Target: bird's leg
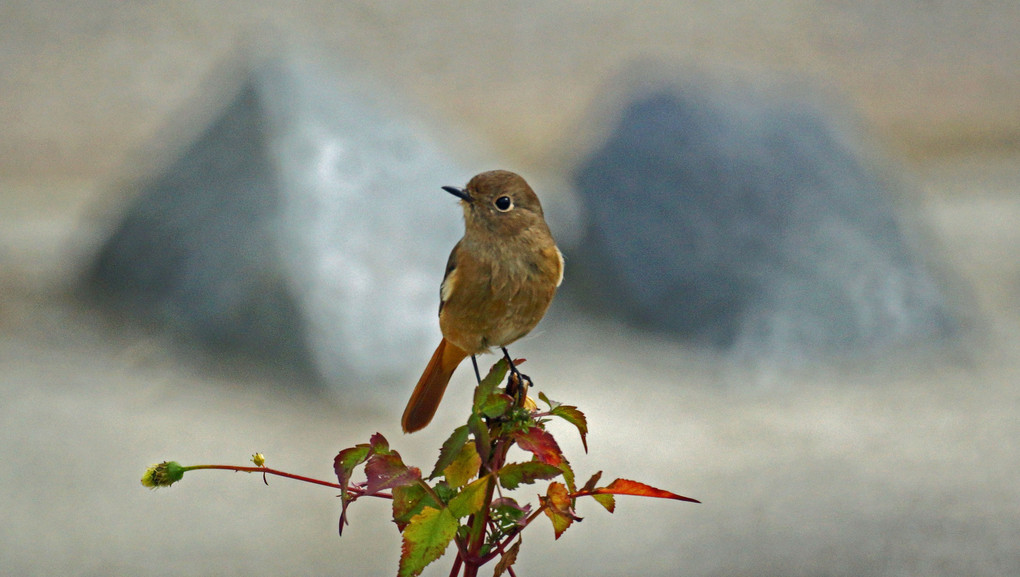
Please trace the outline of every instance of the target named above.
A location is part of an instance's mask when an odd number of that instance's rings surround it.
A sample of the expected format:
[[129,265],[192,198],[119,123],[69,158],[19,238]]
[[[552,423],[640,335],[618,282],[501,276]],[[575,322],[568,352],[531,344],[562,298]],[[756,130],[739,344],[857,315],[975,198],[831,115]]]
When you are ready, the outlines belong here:
[[518,401],[522,401],[526,395],[527,389],[532,383],[531,378],[520,372],[517,368],[506,347],[501,347],[508,364],[511,377],[508,381],[508,393],[515,397]]
[[475,355],[471,355],[471,359],[478,384],[481,384],[481,379],[476,357]]

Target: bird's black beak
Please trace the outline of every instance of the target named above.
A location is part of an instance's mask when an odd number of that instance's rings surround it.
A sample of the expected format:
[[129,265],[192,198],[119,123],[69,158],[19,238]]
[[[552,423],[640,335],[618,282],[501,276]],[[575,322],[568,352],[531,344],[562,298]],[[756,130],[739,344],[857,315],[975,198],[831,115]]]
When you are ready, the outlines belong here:
[[446,191],[455,196],[467,202],[472,202],[472,197],[467,193],[466,189],[452,186],[442,186],[441,188]]

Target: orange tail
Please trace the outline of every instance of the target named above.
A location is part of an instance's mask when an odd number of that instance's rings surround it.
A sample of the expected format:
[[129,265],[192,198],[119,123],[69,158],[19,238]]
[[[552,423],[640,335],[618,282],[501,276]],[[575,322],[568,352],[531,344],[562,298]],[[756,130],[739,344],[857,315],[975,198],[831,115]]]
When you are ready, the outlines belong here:
[[467,352],[449,342],[444,338],[439,344],[414,390],[403,414],[402,421],[402,427],[405,433],[411,433],[426,427],[432,419],[437,410],[452,375],[459,364],[468,356]]

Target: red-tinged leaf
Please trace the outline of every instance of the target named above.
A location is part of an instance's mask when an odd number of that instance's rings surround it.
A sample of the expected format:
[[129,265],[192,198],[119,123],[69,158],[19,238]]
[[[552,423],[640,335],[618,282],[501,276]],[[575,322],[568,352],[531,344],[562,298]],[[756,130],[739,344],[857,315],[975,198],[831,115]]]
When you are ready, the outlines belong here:
[[549,486],[546,497],[540,497],[541,501],[547,507],[543,510],[552,522],[555,538],[558,539],[569,526],[576,520],[581,520],[573,512],[570,507],[570,498],[567,489],[563,484],[556,482],[552,482]]
[[390,451],[388,442],[382,434],[377,432],[370,437],[370,444],[372,448],[372,452],[375,454],[388,454]]
[[370,446],[366,444],[360,444],[356,446],[341,450],[334,460],[334,469],[343,493],[346,494],[348,485],[353,474],[353,470],[367,459],[370,451]]
[[556,482],[552,482],[548,487],[546,497],[551,508],[564,511],[568,509],[570,505],[570,497],[566,487],[562,483]]
[[464,444],[468,441],[469,435],[469,430],[467,424],[456,428],[447,440],[444,442],[440,451],[440,455],[432,472],[428,479],[433,479],[442,474],[444,469],[452,463],[459,453]]
[[408,485],[397,487],[392,490],[393,500],[392,506],[393,512],[393,519],[399,531],[403,532],[405,528],[413,517],[421,513],[425,506],[440,509],[440,504],[436,502],[421,484],[415,483]]
[[355,498],[351,496],[348,488],[354,469],[366,460],[371,450],[370,445],[364,443],[340,451],[334,460],[334,469],[341,487],[341,514],[339,520],[338,533],[342,536],[343,529],[347,522],[346,514],[348,506]]
[[453,516],[459,518],[474,514],[481,510],[484,506],[488,487],[490,480],[490,476],[486,476],[467,485],[454,497],[449,502],[449,510]]
[[387,454],[374,455],[369,458],[365,468],[367,478],[366,493],[373,494],[383,490],[414,483],[421,479],[421,471],[415,467],[407,467],[396,452],[391,452]]
[[445,479],[450,486],[456,488],[462,487],[479,474],[479,470],[482,462],[481,458],[478,454],[474,443],[470,442],[465,442],[452,462],[443,471]]
[[595,487],[602,475],[602,471],[599,471],[594,474],[582,488],[581,491],[586,492],[592,491]]
[[610,494],[594,494],[591,496],[609,512],[612,513],[615,511],[615,499],[614,495]]
[[493,500],[490,505],[491,509],[496,513],[506,516],[510,516],[519,521],[531,511],[531,506],[529,503],[522,506],[515,500],[509,497],[502,497]]
[[506,465],[501,468],[499,472],[499,477],[500,485],[509,490],[515,489],[521,484],[530,484],[540,479],[551,479],[563,473],[559,467],[538,461],[531,461],[524,463],[515,463]]
[[557,416],[565,420],[574,425],[579,431],[584,449],[587,454],[588,451],[586,437],[588,431],[586,417],[576,406],[566,405],[559,402],[550,400],[544,393],[540,392],[538,397],[550,407],[550,414]]
[[683,496],[667,491],[655,488],[640,482],[624,479],[617,479],[605,487],[595,489],[593,494],[615,494],[641,496],[685,501],[689,502],[700,503],[698,500]]
[[457,531],[458,521],[447,508],[437,509],[430,507],[425,507],[422,512],[412,518],[403,532],[401,555],[398,571],[398,577],[414,577],[420,574],[426,566],[443,555]]
[[534,454],[539,461],[555,466],[559,466],[564,460],[562,453],[553,436],[539,427],[531,427],[525,431],[518,431],[514,433],[513,437],[516,442],[521,448]]
[[502,554],[499,561],[495,567],[494,572],[494,577],[499,577],[505,573],[515,562],[523,539],[518,538],[518,540]]

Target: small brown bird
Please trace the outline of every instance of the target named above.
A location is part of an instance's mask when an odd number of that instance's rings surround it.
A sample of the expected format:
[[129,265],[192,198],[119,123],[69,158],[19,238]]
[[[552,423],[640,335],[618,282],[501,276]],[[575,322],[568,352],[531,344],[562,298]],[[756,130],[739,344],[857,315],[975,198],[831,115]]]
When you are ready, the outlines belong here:
[[505,346],[529,333],[543,317],[563,277],[563,259],[547,226],[539,199],[522,177],[509,171],[497,170],[479,174],[471,179],[465,188],[443,186],[444,190],[461,199],[465,221],[465,234],[452,250],[440,289],[439,322],[443,337],[415,388],[402,417],[402,429],[408,433],[423,429],[433,418],[452,375],[457,367],[466,357],[489,351],[491,347],[500,347],[509,359]]

